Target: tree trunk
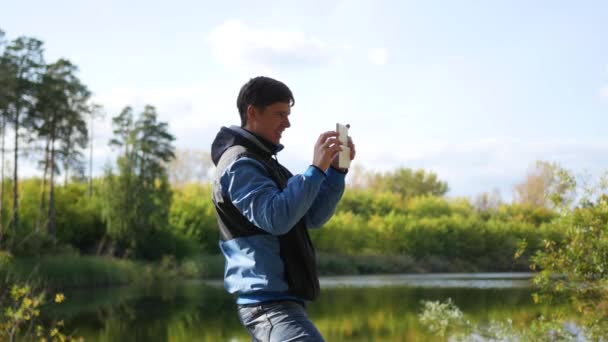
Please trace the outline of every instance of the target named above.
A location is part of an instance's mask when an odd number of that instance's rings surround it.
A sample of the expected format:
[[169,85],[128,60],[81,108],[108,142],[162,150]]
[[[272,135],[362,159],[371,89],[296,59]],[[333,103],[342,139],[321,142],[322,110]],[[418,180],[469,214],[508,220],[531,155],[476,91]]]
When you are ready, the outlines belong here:
[[46,179],[48,172],[49,163],[50,145],[50,139],[47,139],[45,150],[44,159],[44,169],[41,188],[40,207],[37,218],[36,227],[37,230],[41,230],[40,228],[47,225],[41,222],[45,212],[46,186]]
[[93,117],[91,114],[90,127],[90,136],[89,140],[90,144],[90,148],[89,169],[89,175],[88,194],[89,198],[93,197],[92,196],[92,184],[93,180],[92,178],[93,158]]
[[64,187],[66,187],[68,183],[69,174],[68,176],[69,169],[69,166],[67,162],[64,162]]
[[5,168],[4,170],[5,150],[5,143],[6,113],[3,113],[1,118],[2,122],[0,128],[2,136],[1,146],[0,169],[0,247],[2,247],[2,243],[4,230],[4,219],[3,215],[4,205],[3,207],[4,201],[4,183],[5,179],[4,174]]
[[14,156],[13,179],[13,200],[12,235],[12,242],[14,243],[19,224],[18,217],[18,152],[19,124],[20,114],[21,108],[17,107],[15,113],[15,123],[14,121],[15,133]]
[[54,236],[56,232],[55,221],[55,213],[54,190],[54,176],[55,172],[54,165],[54,154],[55,150],[54,145],[54,138],[51,134],[51,143],[50,166],[50,180],[49,184],[50,188],[49,193],[49,200],[48,223],[48,231],[49,235]]

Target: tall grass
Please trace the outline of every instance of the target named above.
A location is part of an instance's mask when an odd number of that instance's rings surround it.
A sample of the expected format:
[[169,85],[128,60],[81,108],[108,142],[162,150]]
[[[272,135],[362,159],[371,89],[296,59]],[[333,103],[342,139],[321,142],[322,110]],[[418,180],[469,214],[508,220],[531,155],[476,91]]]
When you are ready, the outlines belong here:
[[17,258],[0,270],[0,276],[19,282],[39,282],[50,288],[81,287],[100,287],[114,285],[121,285],[150,279],[152,272],[151,268],[142,263],[125,260],[87,256],[47,256],[40,258]]
[[63,288],[94,287],[104,287],[137,283],[147,284],[159,280],[173,280],[177,278],[188,279],[213,278],[223,278],[224,260],[222,255],[200,255],[178,262],[172,256],[168,256],[155,263],[103,257],[70,255],[61,255],[59,256],[52,256],[16,258],[9,263],[0,267],[0,279],[9,279],[13,282],[45,284],[45,287],[56,289]]

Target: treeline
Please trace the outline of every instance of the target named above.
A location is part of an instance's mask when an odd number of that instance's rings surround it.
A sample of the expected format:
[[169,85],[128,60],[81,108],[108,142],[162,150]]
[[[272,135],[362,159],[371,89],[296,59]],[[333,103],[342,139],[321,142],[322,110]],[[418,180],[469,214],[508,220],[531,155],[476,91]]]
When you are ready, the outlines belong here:
[[[410,257],[413,262],[424,261],[426,270],[445,271],[456,265],[457,269],[474,271],[527,270],[528,257],[541,247],[544,240],[560,241],[563,232],[551,224],[558,215],[551,209],[519,203],[499,203],[495,206],[481,208],[467,198],[451,199],[424,193],[409,197],[387,189],[355,188],[347,190],[333,217],[323,228],[312,231],[312,236],[318,250],[323,254],[360,256],[397,255]],[[155,192],[146,188],[145,183],[138,183],[134,173],[109,173],[93,182],[94,197],[88,198],[87,183],[75,182],[57,188],[57,241],[66,249],[86,254],[106,254],[155,260],[167,254],[182,258],[198,253],[219,254],[217,225],[212,201],[210,184],[196,183],[172,187],[161,177],[155,180]],[[23,229],[30,231],[35,227],[40,179],[29,179],[21,182],[22,192]],[[28,239],[17,251],[23,254],[42,253],[52,249],[52,243],[44,239]],[[528,249],[522,258],[514,261],[514,256],[522,240],[527,241]],[[149,195],[136,198],[132,194],[151,191]],[[127,167],[128,162],[123,160],[119,170]],[[395,172],[410,172],[404,169]],[[143,203],[147,198],[151,203]]]
[[[49,63],[45,62],[43,41],[29,37],[19,37],[10,41],[6,40],[4,33],[0,29],[0,133],[1,137],[0,156],[0,207],[0,247],[11,249],[21,242],[16,237],[28,235],[21,228],[21,216],[19,170],[20,157],[26,155],[37,163],[42,173],[42,181],[37,191],[38,197],[35,213],[28,213],[30,220],[34,220],[36,232],[43,230],[51,236],[55,234],[57,225],[55,188],[56,176],[62,173],[67,184],[70,173],[77,179],[83,180],[85,171],[83,156],[89,140],[88,122],[99,113],[100,108],[91,102],[91,93],[78,77],[78,68],[68,60],[62,59]],[[12,177],[9,185],[5,176],[5,164],[7,153],[11,155]],[[9,138],[12,143],[11,150],[6,149],[6,143]],[[4,200],[10,188],[10,201]],[[10,210],[5,206],[10,204]]]

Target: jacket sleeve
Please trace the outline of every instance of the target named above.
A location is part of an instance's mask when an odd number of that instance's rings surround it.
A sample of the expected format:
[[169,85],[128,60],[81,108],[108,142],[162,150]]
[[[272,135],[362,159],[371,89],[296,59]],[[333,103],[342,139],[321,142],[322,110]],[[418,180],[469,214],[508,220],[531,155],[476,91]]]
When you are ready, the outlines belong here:
[[327,173],[327,177],[313,203],[306,215],[307,228],[316,228],[320,227],[330,219],[336,209],[337,205],[343,194],[345,186],[345,174],[341,172],[337,171],[330,167]]
[[286,188],[281,190],[270,177],[265,168],[261,163],[251,158],[244,157],[237,160],[228,167],[220,180],[222,191],[231,201],[234,205],[250,222],[267,232],[274,235],[281,235],[287,233],[307,212],[317,197],[325,176],[321,171],[311,166],[302,175],[295,175],[289,179]]

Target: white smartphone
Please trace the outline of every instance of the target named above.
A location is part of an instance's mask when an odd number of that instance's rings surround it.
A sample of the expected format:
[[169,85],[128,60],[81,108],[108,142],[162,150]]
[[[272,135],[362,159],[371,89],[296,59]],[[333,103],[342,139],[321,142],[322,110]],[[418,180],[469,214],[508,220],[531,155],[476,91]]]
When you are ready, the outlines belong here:
[[349,126],[338,123],[336,125],[336,131],[339,135],[338,138],[342,145],[342,150],[339,154],[338,164],[339,168],[345,169],[350,167],[350,149],[348,145],[348,130]]

